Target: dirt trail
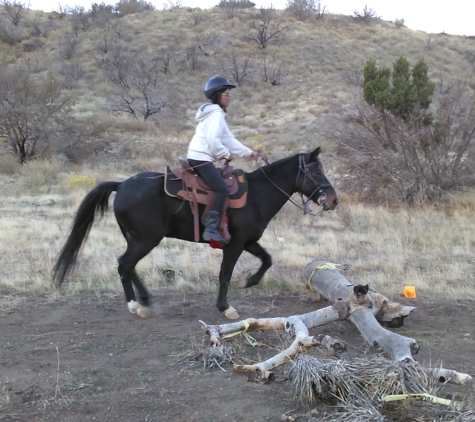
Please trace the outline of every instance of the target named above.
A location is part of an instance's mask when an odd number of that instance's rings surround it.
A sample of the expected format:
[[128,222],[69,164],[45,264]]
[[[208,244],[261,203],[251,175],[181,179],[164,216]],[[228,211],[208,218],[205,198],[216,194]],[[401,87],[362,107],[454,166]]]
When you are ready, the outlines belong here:
[[[153,294],[160,313],[154,319],[142,320],[129,313],[121,295],[95,295],[85,294],[55,299],[49,296],[19,296],[20,304],[0,314],[0,421],[17,421],[207,421],[280,421],[283,413],[295,411],[288,383],[256,384],[243,375],[219,370],[205,371],[201,367],[173,366],[173,362],[193,344],[198,345],[206,341],[200,329],[198,319],[211,323],[227,322],[214,307],[215,294],[209,293],[178,293],[164,290]],[[474,335],[475,307],[472,301],[461,302],[417,303],[418,310],[406,320],[405,326],[396,332],[415,338],[422,347],[417,359],[422,362],[443,363],[444,367],[475,375],[473,364],[475,353]],[[285,316],[307,312],[328,305],[324,302],[316,302],[307,295],[289,292],[274,294],[243,292],[233,292],[230,299],[243,318]],[[343,339],[358,353],[367,349],[362,339],[349,322],[337,322],[318,330]],[[268,347],[254,349],[240,338],[234,338],[239,357],[263,358],[276,352]],[[277,335],[268,332],[265,340],[279,345]],[[455,392],[473,394],[472,386],[455,388]],[[295,414],[305,415],[307,409],[301,408]]]

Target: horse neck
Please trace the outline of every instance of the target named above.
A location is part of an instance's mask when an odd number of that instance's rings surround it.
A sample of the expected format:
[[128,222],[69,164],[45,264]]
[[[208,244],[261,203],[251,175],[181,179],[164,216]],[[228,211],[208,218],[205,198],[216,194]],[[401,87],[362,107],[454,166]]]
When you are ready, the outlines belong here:
[[256,194],[267,199],[260,204],[260,210],[268,209],[271,214],[275,215],[289,199],[295,191],[295,185],[299,168],[298,155],[286,158],[260,168],[249,174],[248,173],[249,187],[256,190]]

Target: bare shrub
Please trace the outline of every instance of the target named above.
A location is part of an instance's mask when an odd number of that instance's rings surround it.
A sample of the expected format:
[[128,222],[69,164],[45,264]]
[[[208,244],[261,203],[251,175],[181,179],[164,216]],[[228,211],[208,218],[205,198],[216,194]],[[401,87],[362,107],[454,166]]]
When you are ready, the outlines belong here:
[[283,72],[280,63],[276,61],[276,59],[265,54],[259,57],[258,62],[258,67],[260,74],[262,80],[274,86],[282,84]]
[[364,22],[368,23],[374,19],[378,19],[378,16],[374,10],[366,5],[365,5],[362,12],[360,12],[356,10],[353,11],[353,19],[359,22]]
[[363,86],[364,79],[363,74],[363,72],[357,68],[352,68],[350,69],[344,70],[342,73],[342,79],[351,86],[357,87],[358,88],[362,88]]
[[73,58],[76,52],[79,42],[78,38],[71,33],[69,33],[57,39],[57,41],[61,58],[66,59],[64,60],[69,60]]
[[259,11],[251,22],[250,27],[250,34],[246,38],[249,40],[254,41],[262,48],[266,48],[271,39],[275,39],[281,32],[288,28],[288,26],[282,26],[282,23],[276,17],[275,10],[272,6],[268,8],[260,8]]
[[319,0],[288,0],[286,6],[286,10],[296,17],[300,20],[304,20],[314,18],[321,19],[325,16],[326,12],[326,6],[322,6],[321,1]]
[[220,0],[218,6],[228,18],[232,19],[236,14],[237,11],[241,9],[253,8],[256,4],[248,0]]
[[89,18],[93,26],[101,29],[107,32],[111,31],[112,26],[118,19],[118,15],[114,13],[114,9],[112,5],[100,4],[94,3],[91,7],[88,12]]
[[357,193],[374,200],[385,200],[423,203],[427,201],[440,199],[446,192],[462,189],[474,183],[475,165],[475,97],[463,83],[444,84],[440,83],[436,92],[433,105],[433,120],[431,124],[427,124],[426,116],[415,114],[405,118],[395,116],[389,113],[382,114],[373,107],[364,102],[362,98],[356,98],[353,105],[343,111],[335,133],[338,144],[338,152],[342,159],[343,186],[351,193]]
[[130,52],[125,51],[112,57],[105,57],[101,64],[107,79],[115,85],[116,89],[109,100],[109,112],[116,116],[125,113],[130,115],[135,119],[142,118],[145,122],[148,118],[158,125],[163,120],[173,115],[172,113],[181,111],[180,106],[181,102],[177,93],[173,94],[167,83],[161,83],[161,77],[162,73],[160,60],[156,58],[150,60]]
[[204,15],[202,11],[200,10],[194,10],[190,13],[189,18],[190,22],[194,25],[196,26],[200,24],[204,19]]
[[114,44],[108,51],[107,53],[98,60],[106,78],[115,85],[128,90],[130,87],[129,80],[131,73],[130,69],[132,68],[135,58],[135,54],[122,44]]
[[56,8],[52,10],[51,15],[55,18],[59,20],[63,20],[67,16],[69,9],[69,7],[67,6],[63,6],[60,2]]
[[9,0],[2,0],[1,5],[2,3],[7,14],[7,17],[11,22],[14,26],[18,26],[23,18],[25,14],[26,7],[24,3],[16,0],[11,1]]
[[198,48],[205,56],[212,56],[216,55],[219,35],[216,31],[211,31],[196,35],[196,40]]
[[151,3],[147,2],[143,0],[120,0],[115,6],[114,10],[118,15],[122,17],[131,14],[139,13],[147,11],[152,11],[156,10],[155,6]]
[[179,60],[180,66],[183,71],[189,70],[194,71],[201,69],[200,51],[199,47],[196,43],[192,43],[185,47],[181,60]]
[[220,69],[225,76],[229,79],[233,80],[237,85],[241,85],[245,79],[249,77],[249,64],[250,58],[248,57],[242,59],[238,57],[236,53],[232,52],[231,54],[227,55],[221,60],[219,61],[219,65]]
[[99,53],[106,54],[108,53],[113,43],[111,37],[108,33],[104,33],[99,38],[96,43],[96,48],[95,48]]
[[39,156],[57,152],[88,139],[99,131],[99,126],[92,122],[88,128],[75,119],[72,113],[73,101],[50,72],[41,78],[33,77],[24,67],[16,66],[6,70],[0,70],[0,132],[10,152],[14,154],[21,163]]
[[84,76],[85,72],[82,65],[79,63],[68,62],[70,63],[64,63],[60,65],[58,69],[58,73],[62,76],[65,83],[66,89],[70,90],[74,88],[79,80]]
[[33,37],[39,38],[40,37],[46,37],[48,33],[48,26],[37,17],[34,17],[34,18],[30,20],[28,24],[30,36]]
[[80,6],[76,6],[70,9],[71,15],[71,28],[73,33],[77,38],[80,32],[87,32],[90,28],[91,24],[89,19],[89,15],[84,7]]
[[160,64],[161,62],[161,67],[164,74],[169,74],[171,71],[171,66],[173,62],[174,56],[175,55],[171,52],[171,48],[167,48],[165,49],[161,49],[157,54],[155,58]]

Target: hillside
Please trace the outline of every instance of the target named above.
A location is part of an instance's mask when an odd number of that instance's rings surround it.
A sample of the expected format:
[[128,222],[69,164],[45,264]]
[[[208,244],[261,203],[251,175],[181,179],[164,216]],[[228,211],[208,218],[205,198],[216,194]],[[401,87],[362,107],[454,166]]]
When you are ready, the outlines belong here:
[[[475,86],[473,58],[475,38],[418,32],[378,19],[360,23],[349,16],[327,15],[322,19],[298,20],[287,11],[275,11],[268,25],[268,35],[277,29],[282,31],[269,39],[265,49],[251,38],[255,38],[261,21],[255,18],[259,11],[255,9],[237,10],[231,19],[218,8],[207,10],[177,8],[113,16],[70,13],[63,16],[28,10],[18,26],[13,26],[4,9],[1,17],[0,52],[7,67],[20,64],[27,68],[30,75],[37,76],[50,72],[74,100],[74,116],[84,122],[103,122],[107,129],[102,135],[67,150],[72,159],[89,158],[91,148],[96,152],[103,149],[120,157],[151,157],[172,160],[178,154],[183,154],[193,131],[195,110],[203,101],[202,86],[211,75],[224,74],[233,80],[233,69],[241,77],[240,86],[234,91],[227,121],[237,137],[251,147],[264,145],[269,155],[306,150],[320,143],[328,153],[332,150],[331,128],[340,109],[352,101],[364,65],[369,58],[374,58],[380,66],[390,66],[402,54],[412,63],[422,58],[426,59],[433,81],[463,80]],[[155,72],[157,93],[167,104],[155,119],[133,119],[128,113],[118,113],[115,117],[109,113],[116,86],[105,76],[103,63],[121,59],[126,55],[137,66]],[[276,85],[263,81],[263,66],[279,78]]]

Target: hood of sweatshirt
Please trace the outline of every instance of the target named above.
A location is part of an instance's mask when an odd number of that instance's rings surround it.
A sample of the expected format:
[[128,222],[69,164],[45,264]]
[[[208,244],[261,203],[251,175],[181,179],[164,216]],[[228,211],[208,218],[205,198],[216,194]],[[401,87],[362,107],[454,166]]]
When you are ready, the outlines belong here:
[[201,122],[211,114],[217,112],[223,112],[222,108],[217,104],[206,103],[208,104],[203,104],[198,110],[196,113],[195,118],[198,122]]

